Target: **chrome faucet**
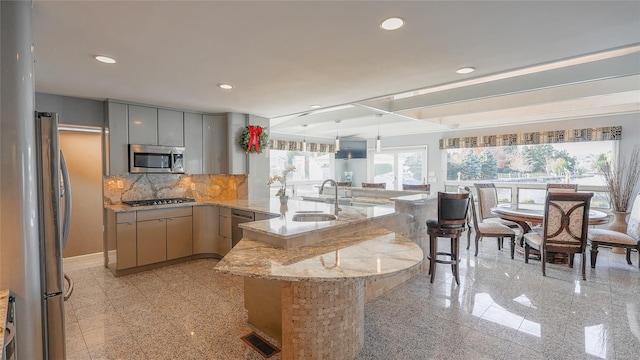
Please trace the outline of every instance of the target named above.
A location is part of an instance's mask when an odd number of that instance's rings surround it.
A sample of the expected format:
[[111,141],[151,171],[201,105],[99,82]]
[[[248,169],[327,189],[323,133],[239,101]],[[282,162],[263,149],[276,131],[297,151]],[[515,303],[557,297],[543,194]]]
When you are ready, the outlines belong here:
[[337,217],[338,213],[338,212],[342,210],[339,206],[338,197],[338,187],[336,181],[332,179],[326,179],[322,184],[319,190],[319,194],[322,194],[325,184],[328,182],[332,183],[335,189],[335,208],[334,212]]

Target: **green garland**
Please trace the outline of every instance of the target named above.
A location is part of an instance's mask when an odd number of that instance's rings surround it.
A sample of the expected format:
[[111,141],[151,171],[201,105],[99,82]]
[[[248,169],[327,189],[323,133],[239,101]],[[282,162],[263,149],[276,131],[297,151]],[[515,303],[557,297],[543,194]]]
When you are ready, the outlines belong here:
[[[263,131],[259,136],[259,151],[255,151],[255,146],[252,146],[249,152],[252,153],[261,153],[267,148],[269,141],[268,134],[262,127]],[[239,138],[239,144],[245,152],[249,144],[250,135],[249,132],[249,126],[246,126]]]

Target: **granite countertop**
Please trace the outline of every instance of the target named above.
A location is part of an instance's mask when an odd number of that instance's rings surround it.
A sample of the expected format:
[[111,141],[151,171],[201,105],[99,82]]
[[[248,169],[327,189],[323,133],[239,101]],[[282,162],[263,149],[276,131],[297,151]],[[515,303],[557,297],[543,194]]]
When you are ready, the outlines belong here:
[[[337,220],[330,221],[304,222],[293,221],[293,216],[298,213],[318,212],[332,214],[336,211],[334,204],[317,201],[306,201],[290,199],[287,205],[281,205],[278,198],[255,200],[231,200],[211,202],[199,202],[165,205],[131,207],[124,205],[110,205],[105,207],[117,212],[156,209],[175,207],[212,205],[277,215],[277,217],[266,220],[242,223],[239,226],[245,229],[245,236],[223,259],[216,267],[217,271],[243,276],[294,281],[334,281],[351,278],[380,277],[410,270],[421,263],[423,254],[419,246],[409,239],[390,230],[367,225],[374,219],[395,215],[394,206],[383,205],[362,207],[341,205]],[[286,249],[247,237],[247,230],[252,234],[283,240],[300,238],[317,239],[321,240],[304,243],[300,246]],[[358,228],[357,224],[366,226]],[[327,235],[318,236],[320,232]]]
[[221,272],[241,276],[275,280],[294,281],[339,281],[348,279],[382,277],[409,271],[422,262],[423,254],[419,246],[406,237],[383,228],[373,228],[334,237],[310,246],[305,246],[289,250],[278,248],[259,241],[244,238],[219,262],[215,269]]
[[[0,290],[0,324],[2,324],[0,327],[0,343],[4,345],[4,336],[5,326],[9,301],[9,290]],[[0,349],[0,358],[2,357],[4,349],[3,345]]]
[[214,205],[275,215],[279,216],[272,219],[239,224],[240,227],[282,238],[299,235],[308,232],[322,229],[346,226],[356,221],[363,221],[374,218],[394,214],[396,210],[390,206],[376,206],[362,207],[339,205],[342,210],[338,214],[338,220],[334,221],[310,222],[298,222],[291,220],[297,212],[319,212],[333,214],[335,209],[335,205],[322,202],[306,201],[291,199],[285,207],[281,205],[278,198],[252,200],[241,199],[210,202],[193,202],[177,204],[130,207],[126,205],[110,205],[104,206],[116,212],[125,212],[142,210],[163,209],[190,206]]
[[436,195],[428,194],[414,194],[412,195],[408,195],[396,197],[391,198],[390,200],[399,201],[409,202],[417,204],[425,203],[426,200],[433,199],[437,199],[437,193]]

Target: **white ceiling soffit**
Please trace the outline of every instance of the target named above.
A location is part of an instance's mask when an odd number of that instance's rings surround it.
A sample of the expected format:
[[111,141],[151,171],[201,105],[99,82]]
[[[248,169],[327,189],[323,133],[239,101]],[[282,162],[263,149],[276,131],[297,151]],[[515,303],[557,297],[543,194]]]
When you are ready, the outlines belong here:
[[[467,129],[559,120],[640,111],[640,46],[635,46],[609,52],[619,56],[587,56],[580,60],[567,60],[562,62],[564,67],[549,64],[541,66],[538,73],[524,69],[467,80],[461,82],[363,101],[334,108],[326,108],[317,113],[312,111],[298,115],[272,119],[272,131],[279,134],[298,135],[303,132],[302,124],[313,125],[313,136],[332,138],[338,133],[342,137],[352,136],[366,138],[376,137],[378,133],[384,136],[437,132],[455,129]],[[339,127],[332,123],[341,119]]]
[[[100,100],[108,98],[208,113],[232,112],[247,113],[272,119],[271,134],[304,135],[303,123],[310,122],[305,134],[331,139],[338,129],[340,136],[376,137],[378,129],[383,136],[443,131],[476,124],[462,113],[443,109],[444,118],[433,118],[431,107],[459,104],[527,92],[542,96],[541,87],[555,87],[596,78],[582,78],[574,66],[598,70],[596,63],[638,52],[640,41],[640,1],[226,1],[63,1],[33,0],[34,79],[37,92]],[[407,22],[403,28],[390,32],[379,29],[380,21],[391,16],[402,16]],[[93,55],[109,55],[117,60],[116,64],[98,64]],[[477,116],[497,115],[509,109],[488,108]],[[471,65],[477,70],[471,74],[459,75],[454,70]],[[226,92],[216,85],[229,82],[235,89]],[[542,105],[527,100],[520,107]],[[479,102],[467,105],[483,110]],[[308,112],[317,103],[324,108]],[[567,69],[571,74],[563,75],[559,69]],[[518,106],[515,96],[509,106]],[[618,65],[603,70],[618,70]]]

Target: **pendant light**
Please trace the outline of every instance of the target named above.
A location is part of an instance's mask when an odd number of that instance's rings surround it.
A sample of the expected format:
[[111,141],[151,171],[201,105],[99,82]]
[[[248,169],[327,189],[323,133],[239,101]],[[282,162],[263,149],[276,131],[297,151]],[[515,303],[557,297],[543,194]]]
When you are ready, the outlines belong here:
[[340,151],[340,141],[339,137],[338,132],[340,121],[341,120],[337,120],[335,121],[337,125],[336,128],[335,148],[335,152]]
[[376,114],[378,125],[377,123],[378,128],[376,142],[376,152],[380,152],[381,150],[381,139],[379,131],[380,125],[380,119],[382,116],[382,114]]
[[303,124],[304,131],[302,147],[302,152],[306,152],[307,151],[306,134],[306,130],[307,124]]

